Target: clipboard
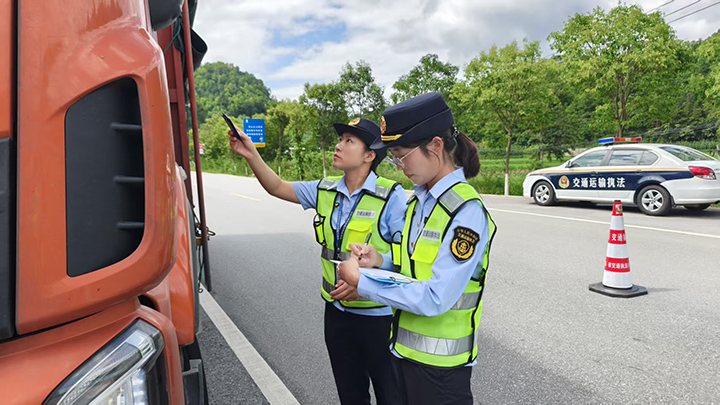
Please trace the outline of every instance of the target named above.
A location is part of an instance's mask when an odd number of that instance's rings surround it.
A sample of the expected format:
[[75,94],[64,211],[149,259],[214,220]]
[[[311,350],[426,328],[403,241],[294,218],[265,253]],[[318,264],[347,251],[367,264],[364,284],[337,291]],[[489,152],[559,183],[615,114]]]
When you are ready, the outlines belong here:
[[403,275],[399,273],[380,269],[372,268],[360,268],[360,273],[374,280],[394,284],[408,284],[420,281],[419,280]]

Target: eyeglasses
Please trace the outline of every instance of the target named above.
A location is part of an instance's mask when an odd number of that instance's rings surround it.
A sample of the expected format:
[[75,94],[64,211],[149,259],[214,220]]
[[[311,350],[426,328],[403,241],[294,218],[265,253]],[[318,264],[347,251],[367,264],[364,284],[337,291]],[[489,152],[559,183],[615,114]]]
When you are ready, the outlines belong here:
[[399,158],[392,155],[388,156],[385,160],[398,170],[403,170],[405,166],[403,162],[404,159],[420,147],[421,146],[417,146],[409,152],[403,156]]

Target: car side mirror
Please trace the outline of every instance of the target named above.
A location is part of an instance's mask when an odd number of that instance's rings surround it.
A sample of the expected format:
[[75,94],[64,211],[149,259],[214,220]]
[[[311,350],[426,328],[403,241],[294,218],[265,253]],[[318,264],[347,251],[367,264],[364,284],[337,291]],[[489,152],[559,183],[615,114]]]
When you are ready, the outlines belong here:
[[575,166],[573,163],[573,161],[568,161],[566,165],[566,168],[571,168]]

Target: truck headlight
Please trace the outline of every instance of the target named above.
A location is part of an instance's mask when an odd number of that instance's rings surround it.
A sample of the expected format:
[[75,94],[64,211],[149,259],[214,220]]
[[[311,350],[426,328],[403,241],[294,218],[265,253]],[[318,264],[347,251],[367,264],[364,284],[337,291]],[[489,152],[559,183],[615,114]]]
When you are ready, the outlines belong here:
[[160,331],[143,320],[137,320],[96,353],[60,384],[46,400],[43,404],[52,405],[85,404],[111,405],[122,404],[154,404],[166,397],[162,380],[162,361],[157,361],[164,348],[164,340]]

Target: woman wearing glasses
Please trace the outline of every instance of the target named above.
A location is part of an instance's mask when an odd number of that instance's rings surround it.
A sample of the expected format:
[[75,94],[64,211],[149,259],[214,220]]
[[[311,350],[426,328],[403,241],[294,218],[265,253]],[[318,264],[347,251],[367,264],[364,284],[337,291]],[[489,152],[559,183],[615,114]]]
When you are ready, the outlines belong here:
[[406,219],[400,243],[393,244],[393,261],[402,274],[419,280],[408,284],[389,284],[360,274],[358,266],[389,268],[387,254],[380,254],[373,246],[352,245],[353,257],[338,266],[341,277],[364,297],[395,308],[389,348],[396,358],[404,404],[473,404],[470,382],[471,373],[477,357],[478,323],[480,318],[490,244],[495,231],[495,225],[477,193],[467,182],[467,178],[476,176],[480,166],[476,146],[468,137],[455,129],[451,111],[439,94],[429,93],[411,99],[390,108],[383,113],[381,141],[374,143],[371,148],[389,148],[393,161],[416,185],[407,206]]
[[326,303],[324,322],[325,339],[341,404],[370,404],[369,383],[371,379],[377,403],[395,405],[401,400],[391,356],[387,349],[392,310],[385,305],[370,301],[358,295],[356,288],[337,278],[336,263],[350,257],[349,244],[368,241],[378,247],[380,252],[389,252],[393,234],[399,234],[403,228],[406,194],[398,183],[376,176],[375,169],[387,154],[386,148],[371,150],[370,145],[380,138],[380,128],[372,121],[356,118],[348,124],[333,124],[339,136],[333,159],[333,167],[344,172],[344,176],[330,177],[318,181],[302,182],[285,182],[265,164],[247,135],[239,131],[242,141],[237,140],[228,132],[232,149],[246,159],[261,184],[268,193],[284,200],[301,204],[304,209],[315,209],[317,213],[314,222],[316,240],[321,246],[322,281],[321,294]]

